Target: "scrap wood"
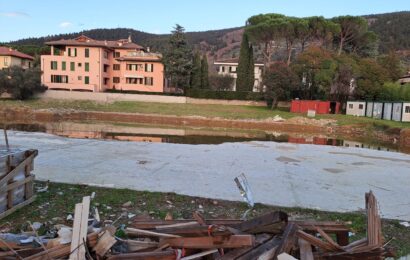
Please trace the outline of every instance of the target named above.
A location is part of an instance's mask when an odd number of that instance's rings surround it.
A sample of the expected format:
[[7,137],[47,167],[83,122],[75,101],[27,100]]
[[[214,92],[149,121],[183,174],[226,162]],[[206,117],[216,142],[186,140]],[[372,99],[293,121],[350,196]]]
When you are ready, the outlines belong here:
[[136,236],[145,236],[152,237],[169,238],[180,238],[181,236],[169,234],[155,232],[141,229],[130,228],[126,228],[125,232],[127,235]]
[[297,225],[304,231],[316,231],[316,227],[320,228],[324,231],[328,233],[345,232],[349,232],[352,230],[344,223],[337,222],[331,221],[302,221],[298,220],[300,221],[289,221],[289,223],[293,223]]
[[172,250],[166,250],[168,251],[152,252],[131,253],[130,253],[114,255],[108,257],[107,260],[176,260],[176,253]]
[[82,203],[75,204],[75,212],[73,228],[73,233],[70,252],[70,260],[85,259],[86,250],[85,246],[85,242],[87,237],[88,223],[89,212],[90,202],[90,196],[83,197]]
[[312,245],[321,248],[322,250],[329,251],[333,251],[334,249],[332,245],[331,245],[327,242],[323,241],[320,239],[314,236],[304,232],[305,231],[298,230],[297,232],[297,236],[302,239],[308,242]]
[[15,251],[15,253],[12,251],[10,251],[0,252],[0,259],[3,259],[7,257],[12,257],[12,256],[16,257],[16,253],[21,257],[23,258],[28,257],[35,254],[42,252],[43,250],[43,249],[39,247],[37,248],[32,248],[22,249]]
[[251,235],[230,235],[232,236],[200,237],[191,237],[169,238],[161,240],[160,245],[167,244],[171,247],[178,248],[186,248],[205,249],[228,248],[237,248],[249,246],[255,246],[255,237]]
[[25,258],[25,260],[40,260],[44,259],[48,257],[51,259],[58,259],[69,256],[70,254],[70,245],[68,244],[66,245],[60,245],[46,251],[43,251],[34,255],[32,255],[29,257]]
[[236,258],[241,256],[250,251],[256,247],[266,242],[273,237],[267,234],[260,234],[255,236],[255,246],[253,247],[244,247],[236,249],[231,250],[223,255],[223,256],[218,257],[217,260],[223,260],[236,259]]
[[159,244],[158,242],[150,241],[146,241],[128,240],[120,240],[126,243],[130,252],[135,252],[147,249],[157,248]]
[[111,248],[116,242],[116,240],[112,234],[107,230],[103,232],[103,233],[99,238],[96,245],[93,247],[93,251],[99,256],[103,257]]
[[[160,225],[155,227],[156,230],[161,230],[170,228],[187,227],[197,227],[199,226],[198,222],[192,221],[194,222],[179,223],[167,225]],[[142,229],[144,229],[143,227]]]
[[315,227],[317,231],[322,237],[323,238],[334,248],[334,251],[344,251],[344,249],[339,245],[327,234],[320,228],[319,227]]
[[19,255],[13,248],[13,247],[8,244],[7,242],[0,238],[0,243],[10,250],[16,257],[16,258],[21,259],[23,258],[20,256]]
[[215,225],[211,225],[207,226],[199,225],[194,226],[189,226],[185,227],[185,226],[180,227],[168,228],[163,228],[157,231],[160,233],[163,233],[184,236],[201,236],[210,235],[215,236],[226,235],[230,235],[234,233],[238,233],[240,231],[236,231],[233,229],[228,227]]
[[198,212],[194,212],[193,214],[193,218],[201,225],[206,225],[206,221],[204,217]]
[[[168,220],[153,220],[139,219],[134,220],[134,221],[131,226],[134,228],[139,229],[157,229],[163,226],[178,224],[194,222],[196,224],[198,224],[196,220],[194,219],[190,219]],[[241,223],[244,221],[237,219],[206,219],[206,225],[222,225],[229,226]]]
[[241,231],[254,234],[257,233],[273,233],[277,232],[277,225],[286,225],[288,221],[288,217],[287,214],[281,211],[276,211],[254,218],[250,220],[244,221],[240,223],[232,225],[230,226]]
[[296,232],[298,231],[298,227],[295,224],[292,223],[288,224],[278,247],[276,250],[273,258],[276,259],[277,256],[283,253],[291,253],[291,252],[294,247],[295,246],[297,237],[296,236]]
[[298,243],[300,251],[300,260],[312,260],[314,259],[312,251],[312,246],[306,241],[302,239],[298,239]]
[[276,236],[271,239],[257,247],[254,248],[248,252],[239,257],[235,258],[238,260],[256,259],[266,254],[266,253],[271,256],[273,257],[277,249],[277,248],[281,242],[281,239],[277,236]]
[[377,201],[372,191],[371,191],[365,195],[366,205],[367,215],[368,219],[367,224],[367,231],[368,241],[369,245],[375,245],[382,246],[383,242],[383,239],[381,233],[381,222],[379,214],[378,209]]
[[181,258],[181,260],[187,260],[200,259],[202,257],[212,254],[216,253],[219,251],[216,249],[210,249],[212,250],[205,251],[195,254],[185,257]]

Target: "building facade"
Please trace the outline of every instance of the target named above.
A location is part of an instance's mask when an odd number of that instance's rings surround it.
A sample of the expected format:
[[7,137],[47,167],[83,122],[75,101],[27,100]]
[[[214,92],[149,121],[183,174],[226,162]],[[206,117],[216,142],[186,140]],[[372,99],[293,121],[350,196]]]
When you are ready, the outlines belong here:
[[[217,73],[220,75],[228,75],[234,78],[234,83],[232,91],[236,91],[236,90],[237,68],[239,63],[239,59],[230,59],[215,61],[214,64],[217,68]],[[255,65],[254,71],[255,75],[255,80],[253,88],[253,92],[257,92],[261,91],[262,87],[262,76],[264,64],[262,63],[257,62]]]
[[109,90],[155,92],[164,92],[164,68],[161,55],[156,53],[152,53],[141,46],[132,42],[131,38],[114,41],[100,41],[92,39],[83,35],[75,39],[54,41],[45,43],[51,47],[51,55],[41,55],[42,83],[50,89],[86,91],[95,92],[103,92]]
[[13,66],[18,66],[24,68],[22,69],[27,69],[32,67],[34,58],[31,56],[15,50],[11,48],[2,46],[0,46],[0,70],[9,68]]

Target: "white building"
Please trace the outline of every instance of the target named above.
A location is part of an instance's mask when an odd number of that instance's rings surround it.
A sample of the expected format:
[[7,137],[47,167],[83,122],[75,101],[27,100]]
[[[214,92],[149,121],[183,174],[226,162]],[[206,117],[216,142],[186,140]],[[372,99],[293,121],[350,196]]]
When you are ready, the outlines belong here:
[[[236,90],[237,68],[238,67],[239,59],[237,58],[233,58],[231,59],[227,59],[215,61],[214,63],[217,67],[217,71],[219,75],[229,75],[233,77],[235,79],[232,91]],[[261,90],[262,82],[262,76],[264,64],[256,61],[254,70],[255,76],[255,80],[253,90],[253,92],[258,92]]]
[[366,116],[366,102],[364,101],[349,101],[347,102],[346,113],[347,115],[360,116]]

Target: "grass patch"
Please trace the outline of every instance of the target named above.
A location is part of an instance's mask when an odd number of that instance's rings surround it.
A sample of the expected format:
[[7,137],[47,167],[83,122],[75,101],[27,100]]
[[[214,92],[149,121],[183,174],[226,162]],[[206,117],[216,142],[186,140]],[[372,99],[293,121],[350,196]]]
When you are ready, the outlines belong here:
[[[91,195],[94,191],[96,195],[90,206],[99,208],[102,221],[113,221],[120,217],[123,212],[139,215],[144,215],[163,220],[167,214],[171,214],[176,218],[192,218],[193,211],[203,208],[205,217],[210,218],[240,218],[247,208],[247,204],[240,202],[232,202],[179,195],[172,193],[162,193],[143,191],[136,191],[125,189],[113,189],[76,185],[49,183],[49,188],[47,192],[37,193],[38,197],[34,203],[19,210],[0,221],[0,225],[3,229],[7,225],[11,227],[11,232],[20,232],[24,230],[28,230],[27,221],[34,222],[47,223],[44,232],[53,225],[58,224],[72,225],[72,221],[66,221],[67,215],[73,214],[75,204],[81,202],[82,196]],[[256,204],[254,210],[250,213],[250,217],[259,215],[274,210],[282,210],[288,213],[292,219],[305,220],[336,221],[347,221],[355,235],[349,238],[353,241],[365,237],[366,233],[366,218],[364,214],[359,212],[345,213],[326,212],[308,209],[276,207],[259,204]],[[392,240],[390,244],[396,248],[400,256],[410,254],[410,231],[395,220],[383,220],[383,230],[386,241]],[[117,223],[126,225],[131,223],[130,219],[123,217]],[[132,207],[125,210],[121,207],[127,201],[132,201]],[[45,186],[46,182],[36,182],[36,186]]]

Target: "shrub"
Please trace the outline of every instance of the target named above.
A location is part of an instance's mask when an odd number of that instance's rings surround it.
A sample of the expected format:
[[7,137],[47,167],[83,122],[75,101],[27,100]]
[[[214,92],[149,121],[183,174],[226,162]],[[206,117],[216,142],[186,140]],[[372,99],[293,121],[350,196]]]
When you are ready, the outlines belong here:
[[235,100],[245,100],[260,101],[264,99],[263,95],[262,93],[254,92],[248,92],[226,91],[204,90],[202,89],[190,89],[186,90],[186,96],[189,97],[193,98],[210,99],[214,99]]
[[219,91],[231,91],[233,87],[235,80],[232,76],[228,75],[222,75],[214,74],[209,76],[209,85],[210,85],[212,90]]

